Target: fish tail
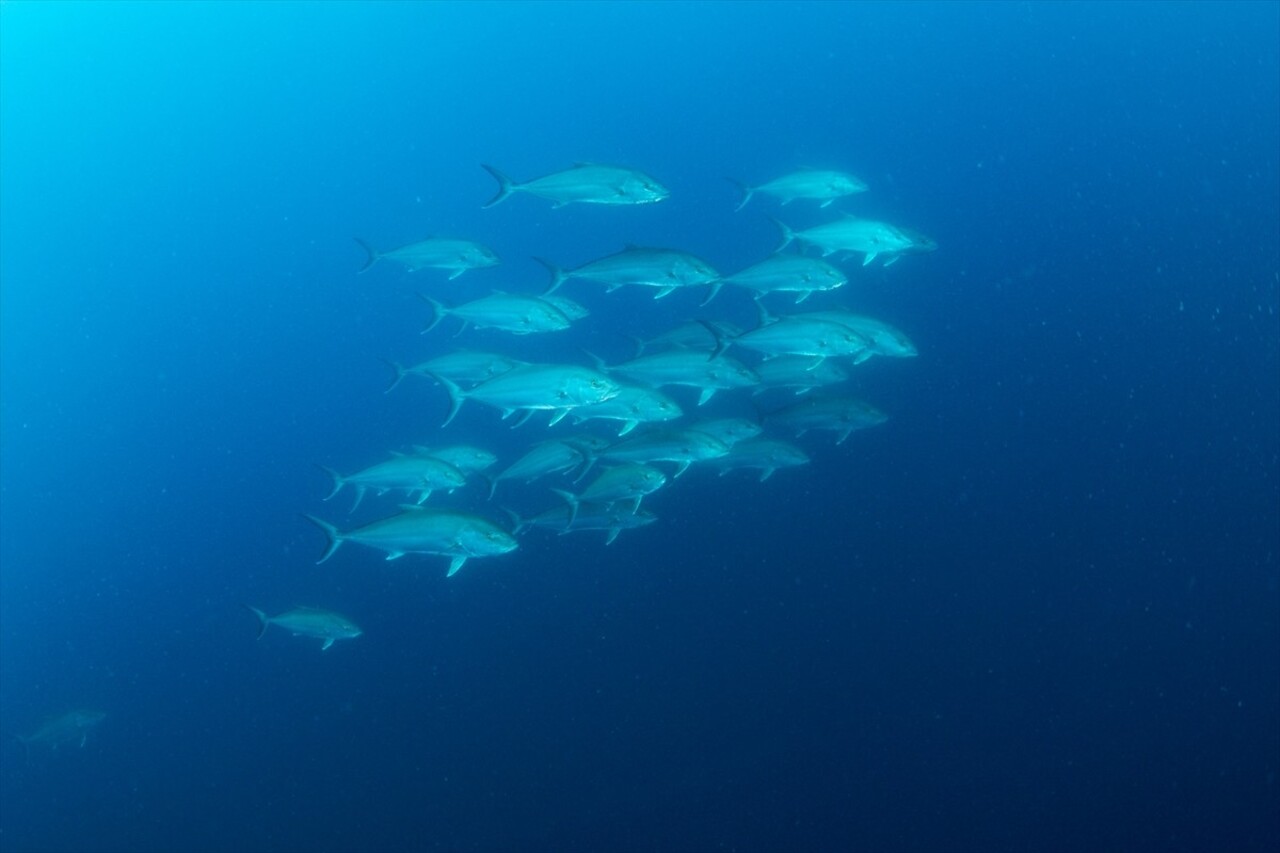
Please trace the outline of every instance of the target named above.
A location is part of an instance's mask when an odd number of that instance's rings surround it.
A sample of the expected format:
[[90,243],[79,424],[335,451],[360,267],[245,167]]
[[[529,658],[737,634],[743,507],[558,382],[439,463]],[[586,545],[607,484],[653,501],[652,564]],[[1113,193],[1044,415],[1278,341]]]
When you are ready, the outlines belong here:
[[317,561],[317,565],[322,563],[329,559],[342,543],[346,539],[344,535],[340,533],[336,527],[324,521],[313,516],[304,514],[303,517],[310,521],[321,529],[326,535],[328,540],[326,548],[321,558]]
[[780,230],[782,237],[782,242],[775,250],[775,252],[783,250],[794,240],[796,236],[795,232],[779,220],[771,216],[771,219]]
[[383,392],[388,393],[396,387],[404,378],[408,372],[403,366],[396,362],[388,359],[382,359],[386,364],[390,366],[395,373],[395,376],[389,385]]
[[330,476],[333,482],[333,487],[330,493],[323,500],[329,500],[338,493],[345,483],[344,478],[335,470],[323,465],[316,466]]
[[723,279],[717,279],[710,283],[710,289],[707,298],[701,303],[699,307],[709,304],[716,296],[720,291],[723,285]]
[[449,396],[450,404],[450,410],[442,426],[447,426],[454,418],[458,413],[465,399],[465,392],[456,384],[443,376],[432,374],[434,378],[442,384]]
[[550,490],[565,500],[569,505],[570,509],[570,513],[568,521],[566,525],[566,529],[572,527],[578,513],[580,502],[579,498],[572,493],[565,490],[555,489]]
[[737,207],[735,208],[735,212],[740,211],[751,200],[756,188],[748,185],[733,178],[725,178],[735,185],[742,192],[743,196]]
[[476,476],[486,482],[488,486],[488,500],[492,500],[495,492],[498,481],[497,477],[482,473],[477,473]]
[[648,342],[637,336],[628,334],[626,336],[633,344],[635,348],[633,357],[638,357],[642,355]]
[[566,272],[561,268],[551,262],[539,257],[533,258],[547,268],[551,276],[551,282],[547,289],[544,291],[544,295],[552,293],[562,285],[567,278]]
[[258,618],[259,622],[259,628],[256,639],[260,639],[265,633],[269,625],[269,620],[266,614],[262,611],[246,604],[244,606]]
[[721,329],[712,322],[699,319],[697,322],[709,331],[715,340],[716,345],[710,356],[708,357],[708,361],[716,359],[726,350],[730,343]]
[[528,527],[529,522],[521,518],[515,511],[505,507],[499,507],[510,519],[512,523],[512,535],[519,535],[522,531]]
[[432,310],[432,318],[428,325],[422,330],[422,334],[430,333],[448,313],[448,309],[443,304],[431,297],[425,294],[419,293],[418,296],[430,306]]
[[368,256],[366,262],[357,272],[362,273],[366,271],[381,258],[380,253],[365,241],[360,238],[354,238],[357,243],[366,251]]
[[496,194],[487,202],[481,208],[488,208],[494,206],[509,197],[516,190],[516,185],[512,182],[510,178],[497,169],[487,164],[481,164],[484,169],[498,182],[499,188]]
[[583,354],[587,356],[591,361],[595,369],[601,373],[608,373],[610,368],[602,358],[592,352],[585,349],[582,349]]

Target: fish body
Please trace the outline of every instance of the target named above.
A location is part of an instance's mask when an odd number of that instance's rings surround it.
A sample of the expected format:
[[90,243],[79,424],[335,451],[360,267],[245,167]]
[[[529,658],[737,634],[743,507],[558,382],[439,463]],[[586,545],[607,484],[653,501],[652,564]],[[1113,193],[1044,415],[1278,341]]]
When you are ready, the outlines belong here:
[[839,433],[837,444],[842,444],[853,431],[884,423],[889,418],[883,412],[864,402],[853,398],[833,396],[811,397],[765,416],[766,423],[776,424],[793,429],[801,436],[810,430],[829,430]]
[[847,380],[850,375],[847,369],[834,360],[825,359],[815,365],[813,357],[796,355],[783,355],[763,361],[754,368],[760,377],[760,386],[755,393],[760,393],[771,388],[794,388],[797,395],[805,393],[813,389],[839,383]]
[[586,318],[590,315],[590,311],[577,302],[562,295],[553,293],[544,293],[539,298],[553,305],[561,311],[571,322]]
[[690,429],[711,435],[720,440],[731,448],[739,442],[758,436],[762,431],[762,427],[756,422],[743,418],[722,418],[698,421],[690,425]]
[[712,299],[720,287],[720,275],[708,262],[686,252],[676,250],[629,245],[620,252],[589,262],[571,270],[565,270],[543,259],[537,259],[550,271],[552,281],[546,293],[552,293],[563,283],[571,279],[587,279],[605,284],[608,293],[627,285],[659,288],[654,298],[661,298],[680,288],[708,285],[712,288],[706,302]]
[[518,544],[511,535],[485,518],[468,513],[402,504],[402,512],[394,516],[376,521],[345,533],[338,531],[336,527],[312,516],[305,516],[323,530],[328,538],[326,550],[318,562],[323,563],[345,542],[353,542],[385,552],[387,561],[397,559],[409,553],[416,553],[447,556],[451,558],[448,576],[454,576],[469,558],[499,555],[515,550]]
[[497,462],[497,456],[488,450],[468,445],[456,445],[447,447],[433,448],[415,445],[414,450],[418,455],[439,460],[451,465],[465,475],[475,474],[487,469]]
[[761,262],[724,278],[724,282],[748,289],[758,297],[770,293],[789,292],[797,294],[795,302],[802,302],[815,292],[829,291],[843,286],[848,280],[843,272],[825,260],[802,255],[776,254]]
[[683,413],[679,405],[668,396],[654,389],[636,386],[624,386],[618,395],[606,401],[574,409],[572,413],[576,424],[591,419],[601,419],[622,421],[619,435],[626,435],[641,423],[663,422],[678,419]]
[[409,374],[430,377],[442,377],[458,384],[475,384],[502,374],[524,363],[506,356],[493,353],[463,350],[454,352],[428,360],[407,368],[393,361],[387,361],[397,375],[385,391],[390,392]]
[[562,490],[553,490],[567,501],[570,507],[570,527],[576,518],[577,507],[582,503],[596,503],[608,505],[621,502],[630,502],[634,511],[638,511],[642,498],[664,486],[667,481],[665,474],[655,468],[640,463],[627,463],[604,470],[596,479],[577,494]]
[[366,251],[369,257],[359,272],[364,272],[381,260],[388,260],[402,264],[411,272],[432,268],[442,269],[450,272],[449,279],[454,279],[469,270],[490,267],[501,261],[493,250],[479,243],[468,240],[443,237],[431,237],[386,251],[379,251],[357,237],[357,241]]
[[760,483],[769,479],[778,468],[797,466],[810,463],[810,458],[802,449],[789,442],[774,439],[754,438],[735,444],[726,455],[713,461],[719,469],[722,476],[732,470],[747,469],[757,469],[761,470]]
[[450,396],[451,408],[444,424],[451,422],[466,399],[473,399],[501,410],[505,419],[516,411],[554,410],[553,425],[571,409],[608,400],[622,391],[617,382],[600,372],[576,365],[544,364],[530,364],[520,366],[465,391],[446,379],[440,378]]
[[494,167],[487,165],[482,166],[499,184],[499,191],[483,207],[492,207],[516,193],[522,192],[552,201],[554,210],[572,203],[614,205],[639,205],[659,202],[669,197],[669,190],[652,177],[640,171],[623,167],[589,163],[578,163],[571,168],[521,183],[515,182]]
[[795,240],[818,248],[824,257],[840,252],[863,253],[863,266],[870,264],[877,256],[884,255],[889,259],[885,263],[892,263],[901,253],[909,251],[930,251],[937,247],[931,239],[881,221],[859,218],[846,215],[840,219],[797,232],[775,219],[784,236],[779,251]]
[[511,479],[518,479],[529,482],[546,475],[569,471],[580,466],[588,459],[581,449],[570,441],[553,440],[537,444],[511,465],[490,479],[490,499],[499,482]]
[[838,323],[847,327],[869,340],[869,353],[898,358],[913,357],[918,356],[918,350],[912,341],[898,329],[883,321],[842,310],[828,310],[791,316],[810,318]]
[[106,716],[105,712],[83,709],[77,709],[50,719],[29,735],[18,735],[17,739],[29,749],[34,746],[56,750],[62,745],[74,743],[82,748],[87,742],[88,736],[102,721]]
[[634,529],[656,522],[658,517],[647,509],[639,508],[634,510],[625,504],[579,504],[576,508],[567,502],[566,505],[553,508],[527,519],[516,518],[516,535],[529,527],[537,527],[556,531],[561,535],[579,531],[594,530],[607,531],[606,545],[612,544],[622,530]]
[[259,619],[260,627],[258,635],[260,639],[270,625],[276,625],[290,632],[295,636],[305,636],[323,640],[321,650],[328,650],[337,639],[353,639],[360,636],[363,632],[352,620],[338,613],[318,608],[306,607],[298,607],[275,616],[268,616],[262,610],[245,605]]
[[369,488],[381,495],[391,490],[402,490],[412,495],[418,495],[418,503],[424,501],[437,489],[450,491],[465,485],[466,475],[455,466],[440,459],[419,455],[410,455],[395,453],[390,459],[349,475],[342,475],[332,469],[320,466],[333,479],[333,488],[326,500],[333,498],[346,484],[355,487],[356,497],[352,509],[357,508]]
[[433,308],[433,319],[423,332],[431,331],[446,315],[462,319],[464,330],[467,325],[504,331],[519,335],[557,331],[569,328],[571,321],[560,309],[546,300],[533,296],[495,292],[488,296],[452,307],[447,307],[429,296],[421,295]]
[[692,429],[665,428],[651,431],[619,441],[597,454],[601,460],[647,463],[662,461],[675,463],[678,467],[673,477],[678,477],[694,462],[709,460],[727,455],[730,448],[726,443],[712,435]]
[[732,343],[771,357],[786,355],[811,357],[815,366],[823,359],[835,356],[855,356],[868,348],[869,341],[860,334],[841,324],[825,320],[790,316],[783,316],[732,338]]
[[[716,336],[710,332],[704,323],[696,321],[689,321],[647,340],[635,339],[637,356],[644,354],[646,350],[658,350],[676,348],[699,350],[709,353],[715,349],[717,344]],[[733,324],[716,320],[713,324],[724,335],[730,337],[740,334],[743,330]]]
[[723,355],[709,356],[705,351],[677,348],[641,356],[609,368],[597,360],[599,369],[619,374],[631,380],[655,387],[670,385],[691,386],[701,390],[698,406],[704,404],[719,390],[754,386],[759,380],[754,371],[735,359]]
[[834,200],[866,191],[868,187],[861,179],[849,173],[835,170],[802,169],[782,176],[760,185],[750,186],[736,182],[743,191],[743,197],[736,210],[741,210],[751,199],[755,193],[764,193],[776,197],[785,205],[796,199],[807,199],[821,201],[820,207],[826,208]]

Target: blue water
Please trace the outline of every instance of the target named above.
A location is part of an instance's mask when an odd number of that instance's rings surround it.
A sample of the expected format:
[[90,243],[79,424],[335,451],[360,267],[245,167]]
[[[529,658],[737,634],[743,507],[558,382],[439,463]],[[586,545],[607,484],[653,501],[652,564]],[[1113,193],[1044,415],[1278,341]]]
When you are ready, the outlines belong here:
[[[1280,840],[1280,5],[1274,4],[48,4],[0,2],[0,848],[9,851],[771,850],[1273,850]],[[525,535],[516,554],[474,562],[447,581],[443,557],[382,558],[354,545],[317,567],[324,540],[302,512],[350,525],[391,509],[387,497],[350,516],[315,464],[354,470],[413,443],[468,440],[512,456],[548,432],[543,416],[514,432],[473,403],[444,431],[445,394],[415,377],[388,395],[385,358],[414,362],[456,344],[585,363],[580,347],[618,361],[631,353],[623,333],[652,334],[693,316],[752,321],[748,297],[731,290],[699,309],[701,295],[565,285],[594,315],[576,330],[539,340],[443,328],[424,338],[421,289],[451,301],[545,285],[535,254],[572,266],[634,243],[689,249],[726,271],[760,260],[778,240],[768,213],[805,227],[842,210],[877,216],[932,236],[939,249],[886,266],[844,263],[851,284],[807,304],[851,307],[901,326],[921,356],[868,362],[849,389],[891,415],[837,448],[829,432],[800,438],[815,463],[768,480],[694,470],[646,503],[662,520],[605,548],[602,534]],[[644,168],[673,190],[669,201],[645,207],[564,207],[523,195],[482,211],[495,186],[481,162],[528,179],[581,160]],[[491,244],[504,264],[457,278],[381,264],[363,275],[356,235],[388,248],[438,232]],[[730,177],[759,182],[801,165],[847,168],[872,188],[827,210],[757,198],[741,213]],[[273,628],[260,641],[245,602],[275,612],[306,603],[348,613],[366,632],[327,651]],[[12,738],[73,707],[107,712],[84,744],[26,751]],[[538,486],[507,493],[527,513],[553,504]],[[751,413],[744,396],[726,395],[716,412]]]

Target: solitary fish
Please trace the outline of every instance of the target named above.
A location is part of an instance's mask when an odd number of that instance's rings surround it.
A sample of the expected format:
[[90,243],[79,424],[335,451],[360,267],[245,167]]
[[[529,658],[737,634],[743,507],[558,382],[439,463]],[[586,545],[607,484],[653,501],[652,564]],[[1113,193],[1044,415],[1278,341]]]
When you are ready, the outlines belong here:
[[483,207],[492,207],[517,192],[524,192],[552,201],[554,210],[571,203],[618,205],[637,205],[662,201],[670,195],[669,190],[652,177],[636,170],[620,167],[588,163],[577,163],[572,168],[518,184],[492,166],[481,164],[499,183],[499,191]]
[[85,746],[89,733],[107,716],[104,712],[82,709],[78,709],[48,720],[30,735],[16,735],[17,739],[29,750],[32,745],[56,750],[62,744],[75,743],[81,747]]
[[324,563],[344,542],[351,541],[386,552],[386,560],[395,560],[409,553],[443,555],[451,558],[448,576],[456,574],[469,558],[504,554],[516,549],[518,544],[512,536],[485,518],[456,511],[426,508],[413,505],[402,505],[400,514],[373,522],[344,534],[332,525],[309,515],[305,517],[323,530],[328,539],[326,550],[317,563]]
[[297,636],[311,637],[323,640],[321,650],[328,650],[337,639],[353,639],[362,635],[362,631],[356,624],[346,617],[334,612],[317,608],[301,606],[272,617],[257,608],[245,605],[258,619],[260,623],[258,638],[262,637],[271,624],[277,625]]
[[384,259],[401,263],[411,272],[429,268],[438,268],[450,271],[449,279],[453,280],[468,270],[493,266],[499,263],[499,258],[491,249],[473,241],[440,237],[430,237],[426,239],[383,252],[378,251],[360,238],[355,239],[368,253],[367,262],[358,272],[365,272],[378,261]]
[[817,200],[821,201],[820,207],[824,208],[839,198],[866,191],[868,187],[860,178],[845,172],[829,170],[803,169],[780,177],[761,185],[749,186],[731,179],[743,192],[743,197],[736,210],[741,210],[757,191],[775,196],[785,205],[798,198]]

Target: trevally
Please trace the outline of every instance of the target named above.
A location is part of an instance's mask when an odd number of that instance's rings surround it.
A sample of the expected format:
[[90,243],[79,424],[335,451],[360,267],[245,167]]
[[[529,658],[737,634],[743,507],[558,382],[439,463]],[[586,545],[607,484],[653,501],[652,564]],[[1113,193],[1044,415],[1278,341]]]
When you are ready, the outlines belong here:
[[730,417],[697,421],[689,426],[689,429],[709,434],[719,439],[731,448],[739,442],[755,437],[762,432],[762,428],[759,424],[747,419]]
[[683,413],[679,405],[668,396],[654,389],[635,386],[623,386],[619,394],[608,400],[574,409],[571,414],[576,425],[592,418],[621,421],[620,437],[630,432],[641,423],[663,422],[680,418]]
[[345,533],[329,523],[309,515],[305,517],[324,531],[328,540],[325,552],[317,563],[323,563],[345,542],[350,541],[386,552],[386,560],[393,560],[410,553],[449,556],[451,560],[447,577],[456,574],[469,558],[500,555],[515,550],[518,544],[512,536],[487,519],[468,513],[403,504],[398,515],[376,521]]
[[498,256],[491,249],[474,241],[441,237],[429,237],[382,253],[361,239],[355,239],[368,253],[367,262],[358,272],[365,272],[379,260],[388,260],[400,263],[412,272],[430,268],[436,268],[450,271],[449,279],[454,279],[469,270],[494,266],[500,262]]
[[761,471],[760,482],[767,481],[778,468],[803,465],[809,463],[810,459],[802,449],[789,442],[772,439],[754,438],[735,444],[727,455],[714,460],[712,464],[719,468],[722,476],[730,471],[742,469],[757,469]]
[[796,232],[780,221],[774,220],[782,232],[783,241],[777,250],[785,248],[794,240],[817,247],[824,257],[840,252],[854,252],[863,254],[863,266],[869,264],[879,255],[889,256],[886,265],[893,263],[901,253],[908,251],[930,251],[937,247],[931,239],[880,221],[859,218],[846,214],[842,219]]
[[247,605],[245,606],[257,617],[260,623],[258,638],[262,637],[270,625],[276,625],[290,632],[295,636],[304,636],[324,640],[320,650],[328,650],[337,639],[352,639],[360,636],[363,632],[354,622],[338,613],[318,608],[300,606],[275,616],[267,616],[265,612]]
[[577,494],[558,489],[551,490],[563,498],[570,506],[570,526],[575,519],[578,506],[582,503],[612,504],[622,502],[630,502],[633,512],[638,511],[642,498],[661,488],[667,481],[665,474],[655,468],[640,463],[628,463],[604,470],[594,481]]
[[525,519],[508,510],[515,523],[515,535],[519,534],[529,527],[537,527],[556,531],[561,535],[584,530],[607,530],[606,545],[612,544],[622,530],[633,529],[651,524],[657,520],[657,516],[646,509],[631,510],[629,506],[617,504],[581,504],[576,507],[569,505],[559,506]]
[[914,344],[904,333],[887,323],[873,318],[859,315],[843,310],[826,310],[828,311],[808,312],[792,316],[826,320],[844,325],[869,340],[868,353],[899,358],[914,357],[918,355],[918,351]]
[[796,199],[809,199],[821,201],[820,207],[825,208],[834,200],[866,191],[868,187],[860,178],[845,172],[832,170],[802,169],[780,177],[760,185],[750,186],[731,179],[743,192],[743,198],[735,210],[741,210],[757,192],[775,196],[785,205]]
[[800,255],[776,254],[759,263],[724,278],[724,282],[749,289],[757,297],[770,293],[791,292],[796,294],[795,303],[803,302],[814,292],[829,291],[844,285],[848,280],[844,273],[833,265],[821,259]]
[[87,742],[89,733],[101,723],[107,714],[100,711],[81,709],[76,709],[48,720],[30,735],[16,735],[17,739],[29,750],[32,745],[56,750],[62,744],[75,743],[82,748]]
[[837,444],[842,444],[853,431],[884,423],[889,418],[883,412],[864,402],[853,398],[829,396],[825,397],[809,397],[802,401],[764,416],[765,423],[777,424],[794,429],[800,437],[810,430],[827,430],[839,433]]
[[577,163],[572,168],[521,183],[515,182],[492,166],[481,164],[499,183],[499,191],[483,207],[492,207],[517,192],[524,192],[552,201],[554,210],[572,203],[616,205],[633,205],[659,202],[670,196],[669,190],[649,175],[634,169],[591,163]]
[[559,331],[569,328],[571,321],[561,310],[548,301],[532,296],[494,292],[488,296],[451,307],[447,307],[430,296],[419,294],[433,309],[433,318],[423,332],[431,332],[447,315],[463,320],[463,331],[469,324],[479,328],[490,328],[513,333],[518,335]]
[[532,364],[521,366],[480,384],[469,390],[464,390],[449,380],[438,377],[448,392],[452,407],[443,425],[451,422],[466,399],[473,399],[501,410],[505,419],[517,410],[525,410],[530,413],[537,410],[554,410],[552,424],[558,422],[570,409],[610,399],[620,393],[621,385],[598,371],[575,365],[543,365]]
[[419,455],[410,455],[392,452],[392,458],[347,476],[325,466],[319,466],[333,479],[333,488],[325,500],[331,499],[347,484],[354,486],[356,497],[352,507],[353,512],[359,505],[367,489],[373,489],[379,496],[393,489],[402,490],[412,495],[418,494],[418,503],[425,501],[433,491],[440,489],[450,491],[465,485],[466,475],[454,466],[441,460]]
[[[814,389],[846,381],[851,374],[835,360],[825,359],[815,365],[813,357],[797,355],[782,355],[762,362],[754,368],[760,378],[760,385],[752,394],[760,394],[772,388],[793,388],[796,395],[804,394]],[[861,355],[855,356],[855,362]]]
[[[598,357],[592,356],[601,372],[617,373],[632,380],[652,386],[677,385],[694,387],[700,390],[698,405],[703,405],[719,390],[755,386],[759,377],[749,368],[735,359],[722,355],[711,356],[698,350],[676,348],[635,358],[614,366],[607,366]],[[713,337],[719,334],[718,328]]]
[[437,448],[415,445],[413,450],[417,455],[437,459],[452,465],[465,475],[481,472],[496,463],[498,457],[488,450],[468,445],[457,445]]
[[578,278],[605,283],[608,293],[627,285],[655,287],[659,289],[654,298],[662,298],[679,288],[710,285],[711,289],[703,305],[712,300],[721,287],[719,273],[707,262],[689,253],[676,250],[629,245],[621,251],[570,270],[565,270],[542,258],[535,258],[547,268],[551,276],[551,283],[546,292],[551,294],[567,280]]
[[386,390],[388,392],[395,388],[406,375],[414,375],[445,378],[457,383],[478,383],[506,372],[525,363],[505,356],[493,353],[459,350],[420,363],[412,367],[407,368],[393,361],[385,360],[395,372],[395,377]]
[[584,451],[571,441],[552,440],[537,444],[511,465],[493,477],[488,478],[490,485],[489,497],[492,498],[497,485],[501,481],[512,479],[520,479],[529,482],[546,475],[570,471],[582,465],[588,458]]
[[675,463],[678,467],[673,477],[679,477],[693,462],[709,460],[726,455],[730,449],[726,443],[712,435],[691,429],[666,428],[654,430],[619,441],[595,455],[598,459],[609,461],[627,461],[645,463],[662,461]]

